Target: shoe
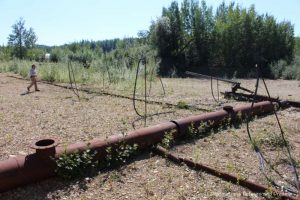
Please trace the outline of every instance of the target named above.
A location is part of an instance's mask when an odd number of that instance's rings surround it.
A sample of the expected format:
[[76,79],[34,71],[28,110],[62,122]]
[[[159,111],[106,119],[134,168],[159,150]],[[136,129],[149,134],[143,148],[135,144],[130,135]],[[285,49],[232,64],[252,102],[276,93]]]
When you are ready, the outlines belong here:
[[27,92],[30,92],[30,90],[28,86],[27,88]]
[[34,90],[37,91],[41,91],[38,89]]

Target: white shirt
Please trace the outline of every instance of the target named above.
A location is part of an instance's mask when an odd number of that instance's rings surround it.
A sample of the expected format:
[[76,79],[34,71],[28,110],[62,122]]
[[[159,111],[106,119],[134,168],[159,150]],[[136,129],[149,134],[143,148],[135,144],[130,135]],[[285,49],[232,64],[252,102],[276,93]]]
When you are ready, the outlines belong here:
[[30,73],[30,77],[33,76],[37,76],[37,72],[36,68],[31,68]]

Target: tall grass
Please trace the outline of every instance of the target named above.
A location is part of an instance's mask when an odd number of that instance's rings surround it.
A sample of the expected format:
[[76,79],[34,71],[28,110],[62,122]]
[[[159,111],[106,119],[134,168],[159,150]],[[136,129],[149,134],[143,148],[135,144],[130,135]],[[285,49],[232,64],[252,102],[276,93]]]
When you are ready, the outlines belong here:
[[[110,89],[120,90],[131,91],[134,83],[136,73],[137,61],[134,62],[131,68],[128,68],[125,64],[121,63],[115,63],[105,64],[101,58],[92,62],[89,68],[84,68],[83,65],[77,62],[72,62],[71,64],[74,70],[75,81],[81,85],[87,84],[90,85],[96,85]],[[29,72],[32,64],[35,64],[37,66],[38,74],[38,79],[46,81],[60,83],[69,83],[68,63],[63,62],[53,63],[49,62],[35,63],[31,61],[21,60],[10,60],[12,61],[0,62],[0,72],[10,72],[21,75],[24,78],[29,78]],[[147,75],[148,81],[156,81],[156,69],[154,61],[150,60],[147,66]],[[138,87],[143,87],[144,66],[140,66]]]

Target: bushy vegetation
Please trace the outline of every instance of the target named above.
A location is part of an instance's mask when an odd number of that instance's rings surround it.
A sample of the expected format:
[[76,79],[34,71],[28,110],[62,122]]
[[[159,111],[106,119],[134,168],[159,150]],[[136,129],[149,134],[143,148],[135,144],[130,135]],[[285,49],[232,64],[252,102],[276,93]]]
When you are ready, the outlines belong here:
[[150,29],[150,37],[151,41],[158,51],[159,56],[161,57],[160,74],[167,75],[176,67],[178,74],[183,74],[187,70],[193,70],[204,73],[217,74],[225,74],[228,76],[246,77],[254,73],[255,69],[255,63],[261,65],[265,76],[271,76],[270,68],[271,64],[284,59],[289,65],[292,61],[294,56],[294,46],[295,46],[293,25],[288,21],[277,22],[275,18],[267,14],[260,15],[256,11],[254,5],[247,9],[233,3],[226,5],[223,1],[214,14],[212,7],[208,7],[205,1],[200,2],[192,0],[184,0],[180,6],[174,0],[168,8],[163,8],[162,16],[153,23]]
[[300,56],[296,56],[292,63],[288,64],[286,61],[282,60],[276,63],[271,65],[271,71],[273,78],[277,79],[279,78],[291,80],[289,79],[295,79],[300,80]]
[[98,161],[94,161],[94,157],[97,153],[89,149],[86,150],[82,153],[76,152],[71,154],[63,153],[60,157],[55,160],[57,165],[56,172],[58,176],[66,180],[70,180],[84,175],[90,169],[94,168],[98,165]]
[[[138,60],[142,55],[146,55],[147,61],[147,71],[152,77],[156,75],[175,77],[184,75],[187,70],[213,75],[232,77],[250,77],[255,75],[255,64],[259,64],[263,70],[263,76],[271,78],[300,79],[300,38],[294,38],[294,28],[289,21],[277,22],[273,16],[265,14],[258,14],[253,5],[249,8],[244,8],[234,3],[226,5],[223,1],[214,13],[212,7],[208,7],[204,1],[190,0],[184,0],[180,6],[174,0],[168,8],[162,8],[162,16],[152,23],[148,31],[140,31],[137,38],[129,38],[98,41],[83,41],[53,47],[34,45],[36,37],[30,38],[34,41],[22,46],[22,57],[17,50],[17,46],[10,43],[6,46],[0,47],[0,72],[9,71],[20,74],[26,78],[30,65],[34,62],[38,62],[40,76],[43,80],[63,82],[68,82],[67,62],[71,61],[75,67],[75,76],[77,81],[85,83],[104,83],[104,79],[115,84],[123,80],[128,81],[133,79]],[[46,52],[51,55],[49,59],[45,58]],[[24,26],[24,21],[20,20],[20,25]],[[34,35],[33,29],[27,30]],[[13,27],[14,34],[17,27]]]
[[[107,89],[111,88],[123,90],[131,90],[134,83],[138,62],[141,55],[145,55],[146,59],[147,77],[149,81],[157,81],[156,77],[156,70],[159,60],[155,58],[155,52],[146,45],[142,45],[135,39],[131,44],[126,46],[121,43],[127,40],[119,41],[116,48],[110,52],[105,53],[101,51],[97,53],[88,48],[91,43],[87,41],[70,45],[65,45],[65,47],[56,47],[51,49],[55,54],[55,58],[59,59],[57,62],[51,61],[34,61],[14,59],[0,62],[0,72],[12,72],[20,75],[25,78],[29,78],[28,74],[31,66],[34,62],[38,67],[38,78],[45,81],[54,82],[69,83],[69,78],[68,65],[72,65],[76,82],[83,84],[96,84],[104,87]],[[144,82],[143,80],[145,65],[145,63],[139,63],[142,65],[140,68],[138,83],[138,89],[143,87]]]

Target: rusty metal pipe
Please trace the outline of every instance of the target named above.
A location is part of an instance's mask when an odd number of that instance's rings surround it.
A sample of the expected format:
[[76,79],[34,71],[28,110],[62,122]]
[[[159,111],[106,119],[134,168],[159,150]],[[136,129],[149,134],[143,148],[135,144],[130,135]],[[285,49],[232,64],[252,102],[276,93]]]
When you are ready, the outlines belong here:
[[[199,127],[204,123],[211,128],[220,126],[223,123],[229,120],[233,119],[233,120],[238,117],[242,119],[245,119],[245,117],[250,116],[260,115],[272,112],[273,110],[273,105],[280,106],[276,103],[272,103],[268,101],[264,101],[264,102],[255,103],[252,109],[251,108],[251,104],[244,105],[233,108],[229,106],[224,107],[223,110],[221,110],[214,112],[198,115],[188,117],[173,121],[178,127],[180,136],[181,135],[187,134],[192,123],[195,127]],[[282,106],[286,106],[284,102],[282,102]]]
[[242,117],[249,115],[261,115],[272,111],[273,105],[275,103],[267,102],[255,103],[252,110],[250,104],[234,108],[231,107],[227,107],[222,110],[210,113],[188,117],[170,122],[163,123],[153,126],[132,131],[125,135],[116,135],[103,139],[96,139],[92,140],[87,144],[83,142],[72,144],[65,148],[55,146],[59,143],[54,139],[49,139],[39,140],[31,146],[37,150],[36,153],[25,156],[16,156],[0,162],[0,192],[6,191],[15,187],[42,180],[55,175],[56,162],[51,157],[56,158],[65,153],[69,154],[76,152],[81,152],[89,148],[97,151],[95,159],[103,159],[106,155],[106,148],[109,147],[116,148],[121,144],[137,144],[140,149],[144,149],[160,142],[163,138],[166,132],[173,130],[173,136],[176,138],[188,133],[188,128],[192,123],[198,126],[201,122],[214,121],[210,126],[215,126],[220,125],[222,121],[230,117],[233,117],[239,113],[242,113]]
[[[174,162],[175,162],[179,164],[183,163],[187,165],[189,167],[196,170],[201,170],[206,172],[210,174],[223,179],[223,180],[231,182],[235,184],[240,185],[254,192],[264,193],[264,192],[268,191],[268,187],[259,184],[254,182],[248,181],[250,180],[241,179],[233,175],[219,170],[209,166],[199,163],[194,162],[191,160],[184,158],[178,156],[169,152],[169,151],[164,148],[160,146],[157,147],[152,150],[157,154],[169,159]],[[298,199],[298,198],[286,195],[276,190],[272,191],[281,199],[290,199],[294,200]]]

